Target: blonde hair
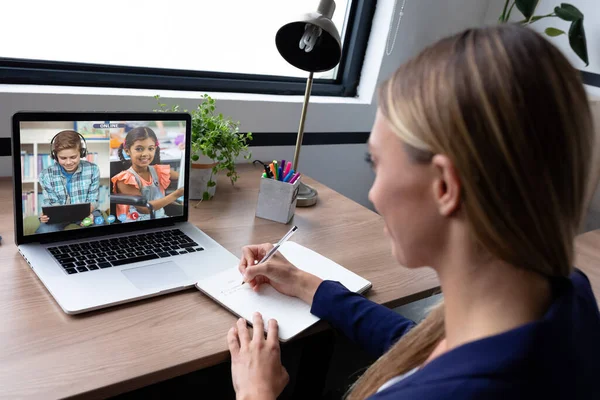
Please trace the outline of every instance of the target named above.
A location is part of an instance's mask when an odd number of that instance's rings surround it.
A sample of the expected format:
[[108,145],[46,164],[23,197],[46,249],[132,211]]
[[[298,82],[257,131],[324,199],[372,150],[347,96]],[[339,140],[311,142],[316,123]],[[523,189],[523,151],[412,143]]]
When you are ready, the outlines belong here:
[[[468,30],[439,41],[399,68],[380,88],[379,97],[380,107],[391,128],[403,142],[413,162],[429,162],[433,154],[446,154],[457,168],[462,187],[461,200],[473,241],[492,256],[508,263],[550,277],[567,277],[572,268],[573,242],[584,216],[585,205],[590,196],[587,183],[592,154],[593,135],[591,114],[586,94],[578,73],[555,47],[533,30],[516,25],[504,25]],[[350,391],[348,399],[363,399],[373,394],[386,381],[423,364],[445,334],[443,304],[440,304],[418,325],[402,338],[366,371]]]

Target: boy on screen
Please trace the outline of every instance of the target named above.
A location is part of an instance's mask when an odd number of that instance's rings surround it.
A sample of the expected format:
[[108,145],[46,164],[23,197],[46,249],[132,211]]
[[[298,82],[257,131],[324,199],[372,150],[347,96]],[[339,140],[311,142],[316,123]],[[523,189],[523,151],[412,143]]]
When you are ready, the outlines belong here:
[[[81,159],[87,155],[87,148],[84,138],[78,132],[71,130],[65,130],[58,133],[51,142],[51,155],[55,163],[42,171],[38,177],[43,190],[43,206],[60,205],[83,203],[90,203],[90,218],[94,218],[94,213],[99,203],[99,189],[100,171],[97,165],[86,160]],[[42,214],[39,218],[41,223],[35,233],[45,233],[62,231],[70,223],[52,223],[47,215]],[[81,223],[78,221],[73,223]]]

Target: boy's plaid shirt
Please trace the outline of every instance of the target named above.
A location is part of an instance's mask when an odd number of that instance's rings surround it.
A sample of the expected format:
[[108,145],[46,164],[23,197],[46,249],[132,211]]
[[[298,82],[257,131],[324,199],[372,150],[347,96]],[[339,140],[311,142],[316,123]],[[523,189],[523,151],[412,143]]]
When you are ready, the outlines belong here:
[[66,179],[62,173],[60,165],[56,162],[41,172],[39,180],[43,190],[43,205],[59,205],[83,203],[90,202],[96,209],[99,201],[99,186],[100,172],[99,167],[95,164],[82,159],[78,168],[74,173],[71,182],[71,195],[68,199],[66,184]]

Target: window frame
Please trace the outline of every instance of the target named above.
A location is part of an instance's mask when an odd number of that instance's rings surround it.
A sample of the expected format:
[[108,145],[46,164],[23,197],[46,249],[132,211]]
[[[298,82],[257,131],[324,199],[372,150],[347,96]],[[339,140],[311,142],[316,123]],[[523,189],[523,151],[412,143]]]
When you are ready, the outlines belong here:
[[[102,87],[218,92],[252,93],[286,95],[300,95],[305,93],[306,78],[219,72],[120,66],[67,62],[4,58],[0,57],[0,83],[15,84]],[[350,7],[344,40],[342,55],[336,79],[314,79],[312,89],[312,95],[351,97],[356,96],[377,0],[353,0]]]
[[600,87],[600,74],[598,74],[586,71],[580,70],[581,75],[583,83],[591,86]]

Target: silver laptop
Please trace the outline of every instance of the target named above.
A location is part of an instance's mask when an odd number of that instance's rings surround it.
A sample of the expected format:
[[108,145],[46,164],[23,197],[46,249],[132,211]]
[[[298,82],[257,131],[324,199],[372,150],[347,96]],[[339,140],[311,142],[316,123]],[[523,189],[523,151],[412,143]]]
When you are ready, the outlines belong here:
[[[12,139],[15,229],[15,240],[19,251],[65,313],[74,314],[193,287],[197,280],[238,264],[238,258],[188,221],[189,159],[181,154],[190,154],[191,116],[186,113],[74,113],[20,112],[13,116]],[[42,207],[90,202],[90,216],[79,220],[55,223],[42,213]],[[184,188],[183,196],[171,195],[182,183]]]

